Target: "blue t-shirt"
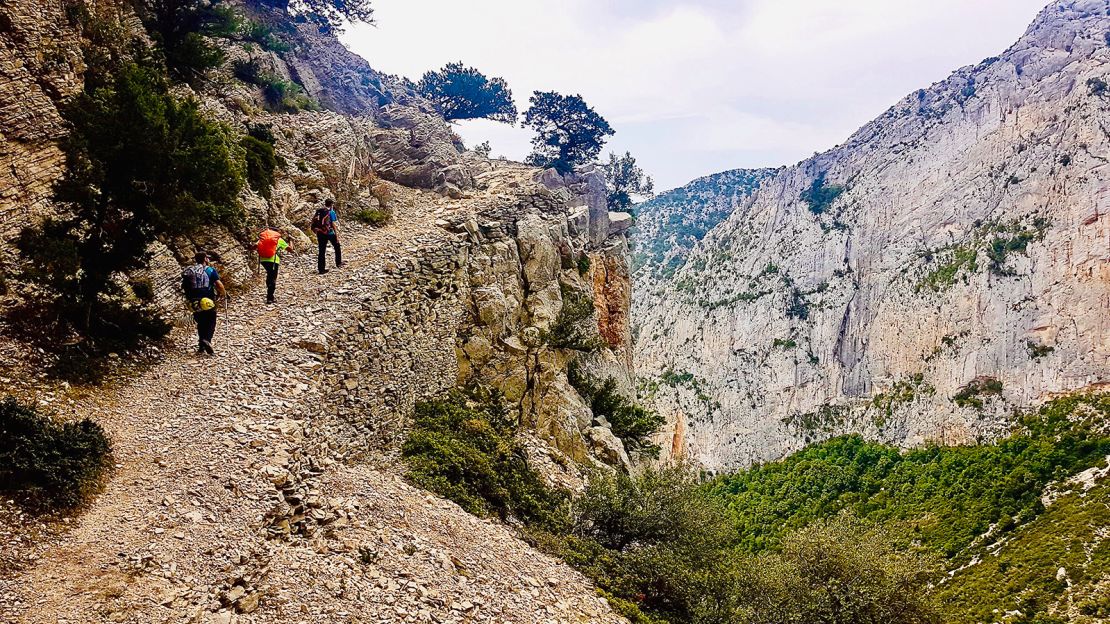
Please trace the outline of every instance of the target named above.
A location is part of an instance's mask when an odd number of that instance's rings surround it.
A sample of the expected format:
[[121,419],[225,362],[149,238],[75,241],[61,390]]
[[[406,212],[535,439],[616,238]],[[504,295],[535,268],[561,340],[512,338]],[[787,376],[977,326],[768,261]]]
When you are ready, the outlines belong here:
[[329,216],[330,220],[334,223],[339,221],[338,216],[335,210],[333,209],[329,211]]

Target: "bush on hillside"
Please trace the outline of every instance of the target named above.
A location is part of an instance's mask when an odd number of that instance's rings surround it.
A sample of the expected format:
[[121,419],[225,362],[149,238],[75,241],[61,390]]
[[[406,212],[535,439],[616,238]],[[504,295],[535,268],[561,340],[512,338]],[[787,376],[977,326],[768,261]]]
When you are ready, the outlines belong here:
[[820,173],[814,180],[809,188],[801,194],[801,199],[807,203],[810,211],[816,215],[824,213],[842,193],[846,190],[844,186],[838,185],[830,185],[826,184],[826,173]]
[[44,288],[47,296],[35,303],[59,311],[54,317],[81,330],[88,336],[126,341],[135,336],[164,333],[165,324],[157,323],[155,313],[129,290],[119,276],[146,266],[148,243],[158,235],[182,235],[207,225],[237,226],[243,216],[237,197],[243,183],[242,155],[228,128],[203,116],[195,100],[176,98],[157,70],[127,64],[115,73],[110,83],[79,94],[62,109],[72,130],[62,144],[66,154],[66,171],[55,189],[54,200],[66,209],[62,216],[29,226],[21,232],[16,245],[26,262],[24,277]]
[[32,511],[64,510],[81,504],[100,484],[110,465],[111,448],[108,440],[100,426],[87,418],[78,422],[58,422],[9,397],[0,403],[0,491],[13,496]]
[[661,449],[658,445],[650,443],[649,439],[665,422],[665,418],[656,412],[645,409],[620,393],[617,388],[616,380],[610,377],[600,384],[596,383],[587,377],[573,361],[568,367],[568,380],[591,409],[595,417],[607,420],[614,435],[620,438],[629,452],[649,457],[657,457]]
[[624,155],[619,157],[613,153],[609,153],[609,161],[602,165],[607,184],[607,203],[609,211],[629,211],[633,205],[633,198],[637,196],[649,198],[654,194],[654,182],[650,176],[646,176],[628,151]]
[[239,142],[245,153],[246,178],[252,189],[267,200],[271,198],[275,177],[275,171],[286,166],[285,161],[275,152],[275,139],[271,127],[263,125],[250,125],[247,134]]
[[236,78],[246,83],[260,87],[264,96],[266,110],[277,113],[295,113],[303,111],[319,111],[323,109],[318,102],[305,93],[303,87],[297,83],[287,80],[275,73],[263,70],[258,61],[253,59],[249,61],[236,61],[233,66],[233,72]]
[[547,488],[539,475],[529,464],[524,450],[514,438],[516,427],[498,394],[473,393],[466,395],[457,392],[448,397],[417,404],[412,429],[402,447],[402,456],[408,468],[408,477],[416,484],[452,500],[469,512],[481,516],[496,515],[505,520],[515,520],[539,527],[556,529],[564,523],[564,494]]
[[605,344],[598,331],[597,324],[594,319],[595,308],[593,299],[585,293],[561,283],[562,299],[562,306],[554,322],[544,336],[544,340],[550,347],[586,352],[593,352],[603,348]]

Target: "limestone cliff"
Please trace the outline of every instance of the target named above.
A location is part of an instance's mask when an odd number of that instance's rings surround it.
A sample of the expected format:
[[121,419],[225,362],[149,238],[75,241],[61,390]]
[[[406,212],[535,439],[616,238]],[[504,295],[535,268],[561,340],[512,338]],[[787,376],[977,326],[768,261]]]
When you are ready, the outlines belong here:
[[1106,384],[1110,371],[1107,312],[1110,301],[1110,168],[1110,95],[1105,84],[1110,70],[1110,4],[1104,0],[1053,1],[1012,48],[906,97],[839,146],[779,172],[705,236],[661,289],[638,292],[636,357],[641,386],[671,421],[663,445],[716,471],[777,457],[814,440],[850,430],[904,445],[966,442],[998,432],[1013,411],[1058,393]]

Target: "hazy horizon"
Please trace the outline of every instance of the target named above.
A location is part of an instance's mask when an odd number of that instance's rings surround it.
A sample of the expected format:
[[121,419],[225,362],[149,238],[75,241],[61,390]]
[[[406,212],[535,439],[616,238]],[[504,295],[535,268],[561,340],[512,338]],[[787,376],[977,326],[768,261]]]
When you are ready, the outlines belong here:
[[[1045,0],[939,0],[929,5],[862,0],[830,6],[818,0],[797,0],[787,5],[770,0],[604,1],[568,0],[558,5],[530,0],[483,0],[463,11],[445,0],[376,0],[376,25],[353,25],[342,37],[345,43],[377,69],[417,80],[423,72],[457,60],[507,80],[522,113],[534,89],[580,94],[618,131],[602,153],[631,151],[662,191],[726,169],[786,166],[838,144],[910,92],[943,79],[958,68],[998,54],[1014,43],[1045,4]],[[489,139],[494,154],[520,160],[529,150],[530,130],[476,119],[455,125],[469,146]]]

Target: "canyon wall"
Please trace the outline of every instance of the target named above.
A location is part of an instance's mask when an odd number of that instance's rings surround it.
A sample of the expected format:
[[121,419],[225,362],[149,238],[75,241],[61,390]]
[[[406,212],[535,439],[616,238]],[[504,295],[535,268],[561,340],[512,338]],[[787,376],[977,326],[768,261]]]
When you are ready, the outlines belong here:
[[1076,0],[1051,3],[1010,50],[908,96],[836,148],[778,172],[749,197],[739,197],[727,219],[708,232],[669,276],[638,291],[635,311],[637,372],[644,398],[668,416],[670,424],[659,440],[675,456],[686,456],[710,470],[724,470],[782,456],[810,442],[850,431],[898,444],[961,443],[995,435],[1006,428],[1014,412],[1060,393],[1105,385],[1110,377],[1107,310],[1110,306],[1110,90],[1109,4],[1104,0]]

